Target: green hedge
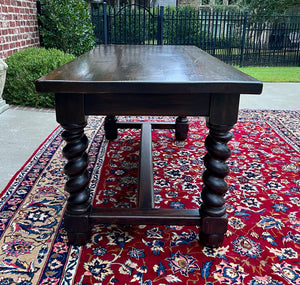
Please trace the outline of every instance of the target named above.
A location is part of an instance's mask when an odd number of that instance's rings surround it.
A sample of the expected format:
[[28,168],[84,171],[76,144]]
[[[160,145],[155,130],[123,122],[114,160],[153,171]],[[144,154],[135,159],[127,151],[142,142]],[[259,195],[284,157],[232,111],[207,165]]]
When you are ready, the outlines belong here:
[[6,101],[10,104],[40,108],[54,107],[54,95],[51,93],[37,93],[35,87],[35,81],[42,76],[71,60],[75,58],[75,56],[55,49],[49,49],[32,47],[13,54],[5,60],[8,66],[7,75],[3,96]]
[[206,32],[202,30],[202,23],[200,20],[200,10],[189,6],[177,7],[167,6],[164,11],[164,17],[163,21],[164,25],[163,31],[164,43],[171,45],[179,45],[177,44],[186,45],[198,45],[200,40],[207,36]]

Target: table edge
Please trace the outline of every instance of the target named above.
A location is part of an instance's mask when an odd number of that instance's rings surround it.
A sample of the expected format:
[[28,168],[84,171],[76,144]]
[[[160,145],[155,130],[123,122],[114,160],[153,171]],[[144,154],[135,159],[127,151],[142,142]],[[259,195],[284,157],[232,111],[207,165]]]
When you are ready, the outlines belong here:
[[257,95],[261,94],[263,87],[263,83],[260,81],[205,81],[183,82],[172,82],[122,81],[103,81],[99,82],[91,81],[75,81],[67,80],[69,81],[57,80],[46,80],[42,77],[35,82],[37,92],[64,93],[111,93],[126,94],[131,93],[150,94],[180,94],[215,93],[250,94]]

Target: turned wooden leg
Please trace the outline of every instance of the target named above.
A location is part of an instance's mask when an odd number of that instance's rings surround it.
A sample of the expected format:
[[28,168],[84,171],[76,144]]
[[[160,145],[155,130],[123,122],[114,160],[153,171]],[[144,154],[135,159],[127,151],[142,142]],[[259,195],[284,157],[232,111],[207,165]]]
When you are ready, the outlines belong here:
[[117,124],[117,120],[116,116],[106,116],[105,119],[104,124],[105,136],[107,140],[114,140],[116,139],[118,135]]
[[67,159],[68,161],[64,168],[64,172],[69,178],[65,186],[65,190],[70,194],[67,203],[66,211],[64,217],[65,228],[68,234],[69,242],[75,245],[83,245],[89,240],[90,234],[89,212],[91,207],[89,197],[90,194],[88,186],[89,182],[89,178],[87,170],[88,162],[88,156],[86,152],[88,144],[88,140],[84,132],[85,123],[81,124],[61,125],[65,130],[62,134],[63,139],[66,141],[66,145],[63,149],[63,154]]
[[204,164],[206,169],[203,175],[204,188],[203,189],[201,195],[203,202],[200,208],[201,223],[200,224],[200,242],[209,247],[216,247],[220,246],[224,238],[224,234],[226,233],[228,221],[226,212],[226,208],[224,196],[228,189],[228,186],[224,179],[229,173],[229,168],[225,162],[230,157],[231,152],[226,143],[232,138],[232,134],[229,131],[233,126],[218,126],[207,123],[207,125],[210,131],[205,141],[205,146],[208,151],[204,158]]
[[186,116],[179,116],[176,118],[175,131],[175,136],[176,140],[186,140],[188,132],[189,126],[188,120]]

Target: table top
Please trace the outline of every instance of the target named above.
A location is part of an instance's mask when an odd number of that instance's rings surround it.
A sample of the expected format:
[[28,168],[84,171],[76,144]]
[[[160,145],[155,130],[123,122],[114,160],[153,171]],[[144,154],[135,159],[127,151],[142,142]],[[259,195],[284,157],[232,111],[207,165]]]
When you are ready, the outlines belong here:
[[162,94],[179,93],[185,94],[190,93],[217,93],[260,94],[262,90],[262,83],[256,79],[245,74],[210,55],[195,46],[143,45],[101,45],[70,62],[49,73],[37,80],[36,87],[39,92],[72,93],[148,93]]

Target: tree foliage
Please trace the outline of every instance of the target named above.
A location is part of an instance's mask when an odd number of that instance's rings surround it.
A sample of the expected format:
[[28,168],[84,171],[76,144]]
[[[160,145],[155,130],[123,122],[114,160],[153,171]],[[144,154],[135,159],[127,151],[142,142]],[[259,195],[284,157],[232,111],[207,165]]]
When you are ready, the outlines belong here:
[[240,7],[245,9],[249,11],[254,11],[266,14],[281,13],[282,13],[295,6],[300,5],[300,0],[239,0],[237,3]]
[[88,4],[83,0],[41,0],[41,7],[42,12],[39,18],[41,22],[40,32],[42,37],[44,46],[47,48],[55,48],[78,56],[93,48],[94,44],[93,26],[92,26],[90,18]]

